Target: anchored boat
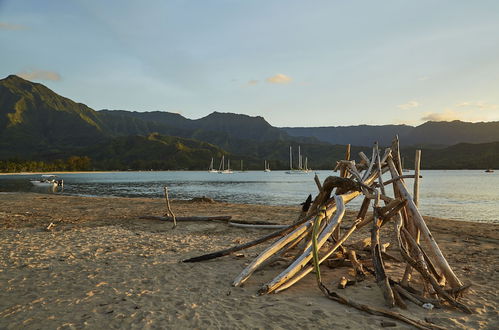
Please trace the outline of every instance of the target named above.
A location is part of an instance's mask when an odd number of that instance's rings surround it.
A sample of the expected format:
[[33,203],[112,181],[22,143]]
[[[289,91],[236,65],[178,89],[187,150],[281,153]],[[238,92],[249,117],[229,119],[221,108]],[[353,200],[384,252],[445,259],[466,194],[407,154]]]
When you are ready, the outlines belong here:
[[63,179],[59,179],[58,176],[54,175],[41,175],[41,178],[38,180],[30,180],[31,183],[36,186],[42,187],[59,186],[63,186]]

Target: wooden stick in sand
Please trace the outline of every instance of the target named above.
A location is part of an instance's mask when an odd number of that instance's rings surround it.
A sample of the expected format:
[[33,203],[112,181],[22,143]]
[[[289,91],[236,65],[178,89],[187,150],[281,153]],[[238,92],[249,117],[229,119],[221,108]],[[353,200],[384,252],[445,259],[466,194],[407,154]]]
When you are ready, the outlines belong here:
[[164,192],[166,203],[167,210],[166,214],[167,216],[171,216],[173,220],[173,227],[174,229],[177,225],[176,218],[171,208],[168,195],[168,190],[167,186],[164,186]]
[[414,180],[414,187],[413,197],[414,203],[418,208],[419,206],[419,180],[420,168],[421,154],[421,150],[416,150],[415,155],[415,161]]

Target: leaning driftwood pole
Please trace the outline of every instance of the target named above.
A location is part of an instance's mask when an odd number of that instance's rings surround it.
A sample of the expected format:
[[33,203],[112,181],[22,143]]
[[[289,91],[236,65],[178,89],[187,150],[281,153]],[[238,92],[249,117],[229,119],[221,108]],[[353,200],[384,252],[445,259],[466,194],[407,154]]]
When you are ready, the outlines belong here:
[[[272,292],[281,285],[290,279],[302,269],[303,269],[312,258],[312,247],[308,247],[301,256],[296,259],[293,263],[280,274],[271,281],[264,285],[260,291],[262,293],[270,293]],[[318,239],[317,245],[319,249],[327,240],[335,228],[341,221],[345,213],[344,200],[342,195],[335,195],[335,202],[337,209],[335,215],[328,225],[323,230]],[[326,212],[323,213],[326,217],[328,217]],[[318,222],[318,219],[314,220]]]
[[283,237],[279,240],[266,249],[245,268],[240,274],[233,282],[233,286],[239,286],[246,281],[257,268],[266,260],[290,243],[301,236],[305,231],[309,230],[312,223],[308,222],[297,228],[288,235]]
[[[436,263],[453,289],[461,287],[462,283],[455,274],[446,260],[433,236],[427,226],[424,220],[414,202],[405,185],[402,181],[399,180],[394,182],[394,186],[396,186],[402,197],[407,200],[406,208],[410,214],[413,221],[423,236],[429,242],[429,250]],[[393,161],[389,156],[388,163],[392,175],[396,175],[397,171]]]
[[[320,264],[327,260],[350,236],[357,228],[359,221],[356,221],[344,235],[319,259],[319,264]],[[297,274],[286,282],[279,286],[274,292],[277,293],[287,289],[293,285],[311,272],[315,268],[311,265],[309,265],[304,268]]]
[[211,253],[187,259],[182,260],[182,262],[196,262],[208,260],[228,255],[235,252],[251,247],[275,238],[283,236],[291,232],[305,223],[309,221],[309,217],[305,217],[291,225],[286,228],[279,230],[257,239],[252,241],[234,246],[230,248],[221,250]]

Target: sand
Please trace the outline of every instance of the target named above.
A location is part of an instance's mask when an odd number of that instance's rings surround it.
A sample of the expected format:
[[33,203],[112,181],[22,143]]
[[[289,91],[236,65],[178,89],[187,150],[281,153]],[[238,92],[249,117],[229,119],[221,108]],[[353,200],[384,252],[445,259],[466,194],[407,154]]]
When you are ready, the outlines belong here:
[[[0,329],[144,328],[275,329],[328,328],[365,329],[378,328],[389,319],[369,315],[325,298],[317,288],[313,273],[288,290],[278,294],[257,296],[259,287],[284,269],[285,263],[279,262],[255,273],[243,287],[233,288],[230,283],[264,246],[260,246],[232,255],[206,262],[183,264],[179,260],[251,240],[270,232],[266,230],[234,228],[220,222],[183,222],[175,230],[168,222],[138,219],[143,215],[163,215],[165,202],[160,199],[78,197],[29,193],[0,193]],[[407,311],[396,310],[417,319],[430,321],[448,328],[499,329],[498,304],[498,267],[499,225],[428,218],[427,222],[453,269],[465,283],[472,282],[473,286],[463,300],[475,313],[468,315],[451,308],[426,310],[410,303]],[[172,206],[177,215],[232,215],[234,219],[268,221],[286,224],[294,220],[299,210],[297,206],[266,206],[174,201]],[[370,276],[366,281],[341,291],[345,295],[360,302],[383,307],[383,297]],[[324,281],[331,289],[340,277],[351,272],[348,268],[330,269],[323,265]],[[387,262],[387,272],[395,277],[401,273],[397,262]],[[368,229],[364,230],[349,242],[368,236]],[[405,324],[396,322],[394,329],[411,328]],[[51,232],[43,229],[51,222],[57,224]],[[383,241],[393,241],[389,227]]]

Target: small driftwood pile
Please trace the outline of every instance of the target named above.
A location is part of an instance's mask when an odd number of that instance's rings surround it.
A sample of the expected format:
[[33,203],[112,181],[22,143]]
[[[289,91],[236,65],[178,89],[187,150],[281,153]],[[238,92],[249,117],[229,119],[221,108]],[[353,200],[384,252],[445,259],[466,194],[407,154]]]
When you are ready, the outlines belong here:
[[[470,309],[458,300],[466,288],[452,270],[418,210],[420,151],[416,151],[415,175],[403,175],[399,150],[399,141],[396,137],[391,146],[381,155],[377,144],[374,145],[371,159],[361,152],[361,163],[350,160],[350,149],[348,145],[345,160],[338,162],[335,170],[340,170],[340,176],[330,176],[321,183],[316,175],[315,179],[319,192],[312,202],[311,195],[304,204],[301,214],[293,224],[256,240],[224,250],[188,259],[182,262],[196,262],[219,257],[278,238],[256,257],[233,281],[233,286],[240,286],[257,270],[288,253],[294,253],[294,259],[285,270],[260,288],[259,294],[277,293],[287,289],[314,270],[319,288],[328,298],[375,315],[381,315],[393,318],[423,329],[439,328],[437,325],[409,318],[392,310],[368,306],[348,299],[327,288],[321,281],[320,266],[323,262],[331,267],[347,264],[355,270],[355,280],[340,279],[339,288],[361,281],[371,272],[382,292],[387,306],[406,308],[406,300],[426,308],[449,305],[471,314]],[[352,234],[364,226],[371,226],[370,247],[373,270],[359,262],[355,250],[346,248],[344,244]],[[386,252],[380,240],[380,233],[391,221],[395,230],[402,261]],[[345,205],[360,195],[364,198],[356,218],[344,233],[340,233],[340,225],[345,214]],[[384,258],[401,262],[405,270],[401,279],[390,278],[385,271]],[[417,289],[411,277],[416,270],[422,279],[422,288]],[[414,190],[412,196],[404,181],[408,178],[414,178]],[[384,183],[381,174],[389,171],[391,178]],[[389,196],[387,189],[390,184],[394,195]],[[372,204],[372,215],[367,214]]]

